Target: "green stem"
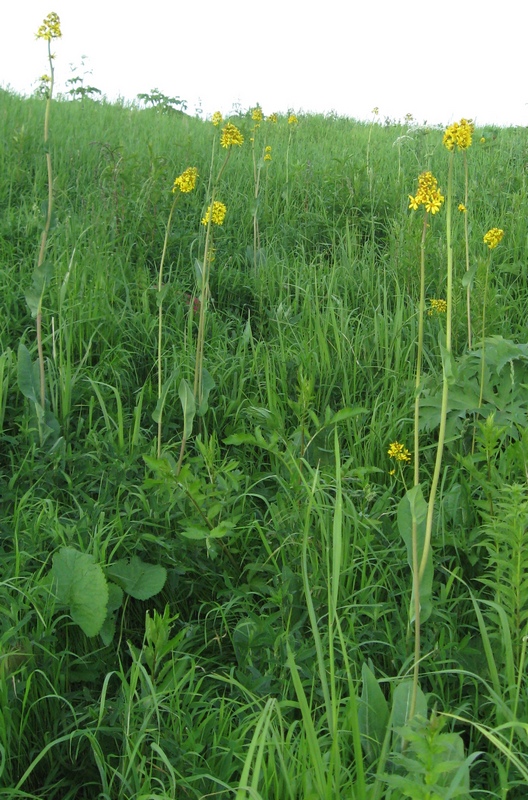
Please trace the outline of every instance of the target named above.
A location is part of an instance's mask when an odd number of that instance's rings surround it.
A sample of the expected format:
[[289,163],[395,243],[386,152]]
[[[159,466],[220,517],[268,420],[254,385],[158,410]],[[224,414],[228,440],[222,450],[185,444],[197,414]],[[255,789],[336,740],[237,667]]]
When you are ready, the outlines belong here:
[[[193,391],[197,407],[200,406],[202,399],[202,375],[203,355],[205,336],[205,327],[206,313],[209,296],[210,252],[212,245],[212,212],[207,223],[202,272],[200,306],[195,362],[195,370]],[[211,191],[210,205],[212,210],[215,199],[217,187],[231,155],[231,149],[229,149],[225,159],[219,171]]]
[[[158,275],[158,282],[157,286],[158,296],[158,331],[157,354],[158,388],[158,401],[160,401],[162,394],[163,379],[162,362],[162,330],[163,308],[162,290],[163,286],[163,268],[167,250],[169,234],[173,215],[177,200],[177,195],[175,195],[170,211],[165,232],[164,242]],[[160,403],[158,422],[157,441],[157,457],[161,458],[162,430],[162,418],[163,410]]]
[[[464,203],[466,210],[464,214],[465,251],[466,257],[466,274],[468,274],[470,269],[469,256],[469,243],[468,220],[468,168],[467,153],[464,149],[465,184],[465,188]],[[467,316],[468,336],[468,349],[472,349],[472,335],[471,312],[471,286],[469,280],[466,289]]]
[[[414,486],[419,485],[419,421],[421,373],[423,353],[424,322],[425,306],[425,245],[427,229],[428,213],[425,211],[420,250],[420,290],[418,336],[417,357],[415,384],[414,433]],[[421,653],[420,587],[417,527],[416,519],[413,514],[412,527],[412,567],[415,623],[414,630],[414,649],[413,688],[409,716],[413,716],[416,708],[419,680],[419,668]]]
[[443,382],[439,430],[436,457],[428,504],[424,545],[419,572],[419,583],[424,574],[431,545],[431,541],[436,494],[439,482],[445,438],[448,401],[448,366],[447,361],[451,358],[452,336],[452,311],[453,277],[452,224],[452,194],[454,151],[451,150],[448,173],[448,183],[446,207],[446,233],[447,255],[447,283],[446,298],[447,302],[445,352],[443,359]]
[[[46,150],[46,158],[48,182],[48,205],[45,225],[41,237],[37,267],[38,270],[43,266],[52,216],[53,200],[53,181],[51,155],[48,148],[50,112],[54,81],[54,73],[53,60],[51,52],[51,40],[48,38],[48,58],[50,70],[50,82],[46,105],[44,127],[44,143]],[[36,318],[36,331],[40,385],[40,394],[41,408],[45,409],[45,376],[42,334],[42,306],[45,283],[44,281],[42,291],[39,301]]]

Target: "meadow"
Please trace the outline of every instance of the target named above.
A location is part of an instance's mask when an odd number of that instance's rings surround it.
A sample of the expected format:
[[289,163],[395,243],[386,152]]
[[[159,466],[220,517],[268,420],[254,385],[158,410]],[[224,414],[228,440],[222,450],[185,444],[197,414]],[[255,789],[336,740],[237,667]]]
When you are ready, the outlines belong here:
[[328,115],[276,115],[258,107],[206,121],[159,102],[148,108],[81,95],[56,100],[47,88],[27,99],[0,90],[0,440],[0,783],[2,797],[55,800],[162,800],[210,798],[244,800],[522,800],[528,784],[528,379],[527,296],[528,140],[524,129],[458,125],[446,131],[407,119],[363,122]]

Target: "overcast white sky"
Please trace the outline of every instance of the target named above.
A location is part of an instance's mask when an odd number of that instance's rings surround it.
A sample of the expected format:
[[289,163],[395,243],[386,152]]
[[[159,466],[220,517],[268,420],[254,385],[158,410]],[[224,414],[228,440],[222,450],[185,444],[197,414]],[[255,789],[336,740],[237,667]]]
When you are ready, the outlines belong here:
[[274,111],[327,112],[368,120],[374,107],[379,107],[380,117],[402,118],[410,112],[418,122],[447,124],[462,117],[472,118],[479,124],[528,125],[527,0],[457,0],[456,4],[423,0],[268,0],[258,3],[247,0],[150,0],[90,0],[84,3],[74,0],[5,0],[2,11],[3,35],[0,50],[0,84],[21,93],[31,93],[39,76],[47,71],[46,43],[34,36],[44,17],[51,11],[59,13],[64,38],[54,43],[57,91],[64,90],[64,81],[71,76],[70,63],[79,66],[83,54],[92,73],[85,79],[111,99],[121,96],[129,100],[156,87],[167,95],[187,99],[190,114],[199,105],[207,115],[218,109],[226,115],[236,102],[245,110],[259,102],[266,115]]

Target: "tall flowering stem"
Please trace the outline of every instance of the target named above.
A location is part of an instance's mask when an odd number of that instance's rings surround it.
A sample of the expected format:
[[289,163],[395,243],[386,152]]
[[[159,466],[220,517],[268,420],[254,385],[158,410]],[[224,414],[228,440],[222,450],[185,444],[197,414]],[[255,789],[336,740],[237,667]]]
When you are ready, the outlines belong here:
[[[214,181],[210,193],[210,204],[205,215],[201,221],[206,229],[203,262],[201,272],[201,287],[200,308],[196,349],[193,394],[198,408],[201,404],[203,397],[202,383],[203,371],[203,356],[205,340],[205,326],[209,295],[209,281],[211,265],[214,257],[213,234],[213,225],[223,225],[226,212],[226,206],[216,200],[216,195],[219,184],[230,158],[233,147],[242,146],[244,138],[240,130],[233,124],[228,121],[222,130],[220,138],[221,147],[227,150],[226,156]],[[213,119],[213,124],[220,124],[221,119],[217,117]]]
[[[420,290],[417,355],[415,383],[414,424],[414,487],[418,486],[420,482],[419,460],[420,452],[419,429],[420,395],[423,352],[425,301],[425,250],[427,229],[430,215],[435,215],[440,209],[444,201],[444,197],[439,190],[436,179],[431,172],[423,172],[418,179],[418,190],[415,196],[409,194],[409,208],[417,211],[420,205],[424,205],[424,213],[420,249]],[[421,651],[420,583],[421,579],[418,546],[417,518],[413,514],[411,536],[414,609],[414,650],[413,691],[411,700],[410,717],[414,714],[418,690],[419,670]]]
[[46,220],[41,236],[38,259],[34,281],[34,288],[37,290],[29,304],[36,320],[36,330],[40,385],[40,403],[43,410],[45,409],[45,375],[42,336],[42,307],[44,291],[46,287],[48,278],[44,269],[44,264],[48,238],[52,220],[53,202],[53,178],[51,154],[49,148],[49,134],[50,114],[54,83],[54,72],[53,55],[51,51],[51,41],[62,36],[59,16],[53,12],[45,18],[36,35],[36,39],[44,39],[47,43],[49,73],[46,77],[47,89],[46,105],[44,125],[44,143],[46,155],[48,186],[48,196]]
[[446,428],[450,363],[452,355],[452,307],[453,285],[453,257],[452,234],[453,175],[454,149],[447,147],[451,150],[449,161],[446,209],[447,278],[446,295],[446,327],[445,348],[442,354],[443,374],[443,380],[439,430],[435,463],[431,485],[427,511],[424,545],[419,571],[419,580],[421,580],[426,568],[431,542],[434,509],[443,456]]
[[189,167],[179,176],[175,179],[172,191],[174,195],[166,227],[163,247],[158,274],[157,290],[158,306],[158,330],[157,353],[158,391],[157,426],[157,457],[161,458],[162,434],[163,398],[162,340],[163,322],[163,272],[172,220],[177,201],[180,193],[189,193],[194,190],[198,175],[196,167]]
[[469,193],[468,167],[467,150],[463,150],[464,160],[465,188],[463,209],[464,217],[464,231],[465,247],[467,284],[466,289],[467,322],[468,342],[468,349],[472,349],[472,333],[471,310],[471,282],[469,279],[470,266],[469,255],[469,225],[467,207],[468,209]]
[[481,371],[480,382],[479,409],[482,405],[484,386],[485,362],[485,329],[488,285],[490,268],[492,256],[492,252],[502,240],[504,233],[503,229],[493,228],[487,232],[483,238],[484,243],[487,244],[490,251],[486,267],[486,271],[482,313],[482,334],[481,357]]

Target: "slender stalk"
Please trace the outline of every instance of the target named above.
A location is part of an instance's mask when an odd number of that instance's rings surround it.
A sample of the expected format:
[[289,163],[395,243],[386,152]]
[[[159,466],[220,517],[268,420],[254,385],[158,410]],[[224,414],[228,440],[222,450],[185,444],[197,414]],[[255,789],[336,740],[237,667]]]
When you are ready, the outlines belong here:
[[[466,274],[468,274],[470,269],[469,256],[469,243],[468,220],[468,166],[467,153],[464,149],[465,188],[464,203],[465,208],[464,217],[465,251],[466,259]],[[466,289],[467,316],[468,336],[468,348],[472,350],[472,334],[471,311],[471,286],[469,280]]]
[[[157,354],[158,388],[158,402],[162,397],[163,377],[162,360],[162,331],[163,309],[163,297],[162,293],[163,285],[163,268],[167,250],[168,240],[173,215],[176,205],[177,199],[177,195],[175,195],[170,211],[166,228],[162,253],[158,275],[157,292],[158,290],[158,331]],[[160,403],[157,432],[157,457],[161,458],[162,430],[162,419],[163,413],[162,404]]]
[[[195,362],[195,369],[193,391],[196,403],[199,408],[202,400],[202,383],[203,355],[205,339],[205,328],[206,314],[209,297],[209,281],[211,258],[211,253],[213,240],[212,229],[212,215],[209,215],[206,228],[206,235],[202,271],[200,306]],[[211,208],[213,207],[215,200],[216,193],[220,180],[229,160],[231,153],[231,149],[228,149],[225,159],[219,171],[211,191],[210,204]]]
[[[425,211],[420,248],[420,288],[418,334],[417,358],[415,382],[414,433],[414,486],[419,485],[419,458],[420,452],[419,429],[420,391],[423,350],[425,301],[425,244],[429,214]],[[421,653],[420,587],[417,527],[416,520],[413,515],[412,528],[412,560],[413,580],[414,614],[415,621],[414,630],[414,648],[413,689],[409,715],[411,719],[415,712],[419,680],[419,668]]]
[[452,338],[452,310],[453,276],[452,223],[452,195],[454,154],[454,150],[450,153],[448,173],[448,182],[446,206],[446,232],[447,254],[447,280],[446,299],[447,303],[446,318],[446,328],[445,351],[443,355],[443,382],[440,419],[435,465],[431,484],[426,521],[426,527],[423,550],[419,572],[419,582],[422,579],[426,566],[431,544],[434,509],[442,462],[445,438],[448,398],[448,366],[447,361],[451,358]]
[[[48,184],[48,199],[46,221],[41,237],[37,267],[37,270],[41,269],[44,263],[48,237],[51,225],[53,205],[53,180],[51,154],[49,150],[49,125],[51,105],[54,82],[54,74],[53,59],[51,51],[51,39],[47,39],[48,59],[50,70],[50,78],[46,105],[44,125],[44,143],[46,150],[46,157]],[[45,409],[45,374],[42,335],[42,306],[44,285],[39,299],[36,318],[36,333],[39,368],[40,398],[41,408]]]

